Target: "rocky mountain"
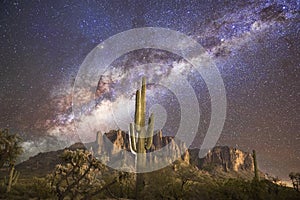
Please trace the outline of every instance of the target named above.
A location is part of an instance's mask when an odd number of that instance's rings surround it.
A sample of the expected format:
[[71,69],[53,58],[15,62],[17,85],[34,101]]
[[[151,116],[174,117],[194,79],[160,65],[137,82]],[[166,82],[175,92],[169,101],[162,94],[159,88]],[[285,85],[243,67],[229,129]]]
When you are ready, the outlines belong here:
[[[186,145],[182,142],[174,140],[174,137],[168,136],[163,136],[162,131],[158,131],[153,137],[153,143],[151,149],[148,151],[155,151],[167,146],[167,148],[163,150],[168,151],[167,156],[160,158],[157,156],[151,159],[152,162],[170,161],[179,159],[189,164],[192,164],[196,166],[200,169],[208,169],[214,168],[226,172],[254,172],[254,163],[253,158],[251,153],[244,152],[236,148],[225,146],[217,146],[210,150],[204,158],[198,158],[199,149],[189,149],[188,151]],[[130,151],[130,146],[128,134],[126,132],[119,130],[113,130],[107,133],[102,134],[98,131],[95,143],[91,145],[96,155],[103,155],[104,152],[109,154],[106,156],[110,157],[118,154],[121,150],[125,150]],[[106,145],[108,138],[112,143],[112,148],[109,149]]]
[[63,163],[63,161],[60,157],[64,150],[68,149],[71,150],[82,149],[86,149],[86,147],[81,143],[75,143],[75,144],[70,146],[70,147],[60,150],[47,152],[40,153],[36,155],[31,157],[27,160],[21,163],[20,163],[16,166],[16,170],[20,171],[21,172],[21,176],[33,176],[31,175],[38,176],[43,176],[47,174],[52,172],[57,164]]
[[[94,152],[94,155],[99,158],[99,157],[103,157],[107,158],[107,162],[119,161],[120,159],[124,159],[123,151],[125,150],[131,152],[129,137],[127,133],[123,131],[119,130],[112,130],[107,133],[103,134],[100,132],[97,133],[96,140],[94,143],[87,144],[88,149]],[[161,150],[161,152],[157,154],[147,158],[148,162],[160,163],[162,162],[171,164],[174,161],[180,159],[189,162],[189,154],[187,148],[183,142],[175,140],[173,137],[167,136],[163,136],[162,131],[158,131],[153,137],[153,142],[151,148],[146,152],[152,152]],[[134,162],[134,158],[133,158],[132,162]],[[127,157],[126,159],[131,159]]]
[[[198,158],[198,149],[187,149],[184,143],[179,141],[175,141],[174,137],[168,136],[163,136],[162,131],[158,131],[153,137],[153,143],[151,149],[148,151],[156,151],[165,147],[163,150],[168,152],[162,156],[146,157],[151,162],[163,162],[161,161],[172,163],[172,161],[177,160],[194,166],[201,170],[205,170],[211,173],[219,172],[241,176],[242,173],[247,175],[242,177],[253,177],[254,164],[252,155],[250,153],[244,152],[238,149],[226,146],[217,146],[210,150],[204,158]],[[104,156],[108,158],[107,162],[110,162],[110,158],[116,157],[122,159],[122,150],[130,151],[130,147],[129,136],[124,131],[118,130],[113,130],[103,134],[100,132],[97,133],[95,142],[89,143],[84,145],[81,143],[77,143],[67,148],[72,150],[79,149],[88,149],[94,152],[95,157]],[[34,172],[37,175],[44,175],[51,172],[55,167],[55,165],[63,162],[60,158],[60,156],[64,150],[59,150],[44,153],[40,153],[35,156],[31,157],[26,161],[19,164],[15,167],[24,175],[29,174]]]
[[217,146],[212,149],[208,151],[207,155],[203,158],[197,158],[198,156],[198,149],[194,150],[190,150],[191,154],[192,154],[191,159],[190,157],[192,163],[196,164],[200,169],[212,167],[215,167],[225,172],[234,171],[236,172],[241,171],[254,171],[254,163],[252,154],[239,150],[239,149],[226,146]]
[[[225,146],[217,146],[210,150],[209,150],[205,157],[201,158],[198,157],[199,149],[193,149],[189,150],[190,158],[190,163],[195,166],[199,169],[207,171],[212,175],[219,177],[229,178],[240,177],[247,179],[252,179],[254,175],[254,162],[252,153],[245,152],[236,148]],[[259,176],[264,177],[263,173],[259,171]]]

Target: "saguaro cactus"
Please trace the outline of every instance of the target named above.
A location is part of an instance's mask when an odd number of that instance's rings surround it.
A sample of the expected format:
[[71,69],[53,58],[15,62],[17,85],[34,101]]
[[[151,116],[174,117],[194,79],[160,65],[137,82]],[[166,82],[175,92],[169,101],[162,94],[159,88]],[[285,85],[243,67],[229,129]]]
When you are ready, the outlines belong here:
[[20,173],[14,169],[16,168],[13,166],[15,165],[11,166],[9,177],[7,181],[5,179],[6,186],[7,184],[7,188],[6,192],[9,193],[11,191],[11,187],[17,183]]
[[[135,122],[130,124],[129,130],[130,140],[130,147],[132,152],[136,154],[136,167],[138,173],[141,169],[146,166],[146,151],[150,149],[152,145],[153,140],[154,124],[154,115],[152,112],[148,121],[148,125],[147,130],[145,126],[146,104],[146,79],[144,76],[142,79],[142,84],[141,89],[137,90],[136,93],[135,116]],[[143,174],[139,172],[136,179],[136,198],[139,199],[139,193],[143,188],[144,185]]]
[[258,181],[259,180],[258,169],[257,163],[256,154],[255,150],[253,150],[253,154],[254,168],[254,179]]
[[141,153],[146,153],[146,150],[151,148],[153,140],[154,124],[154,115],[152,112],[148,120],[148,124],[147,131],[145,126],[146,104],[146,79],[144,76],[142,79],[142,85],[141,89],[136,91],[135,117],[135,123],[130,123],[130,128],[129,132],[130,136],[130,143],[131,151],[137,153],[138,156]]

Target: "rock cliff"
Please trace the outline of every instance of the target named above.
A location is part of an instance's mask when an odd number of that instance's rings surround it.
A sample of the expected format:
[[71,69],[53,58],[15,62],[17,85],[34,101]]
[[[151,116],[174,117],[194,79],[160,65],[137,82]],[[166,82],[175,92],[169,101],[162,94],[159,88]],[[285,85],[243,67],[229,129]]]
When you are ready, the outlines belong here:
[[244,152],[238,149],[226,146],[217,146],[210,150],[204,158],[199,159],[199,168],[204,169],[202,168],[211,167],[217,167],[221,169],[226,172],[229,171],[233,171],[237,172],[242,170],[243,171],[254,171],[254,164],[252,155],[249,153]]
[[[95,142],[90,144],[89,148],[92,149],[96,157],[103,156],[107,157],[109,163],[109,158],[114,157],[118,157],[123,156],[119,154],[121,154],[121,150],[131,151],[130,148],[129,137],[127,133],[123,131],[119,130],[112,130],[107,133],[102,134],[101,131],[97,133]],[[171,162],[179,159],[189,164],[189,156],[187,148],[183,142],[177,141],[174,140],[174,137],[167,136],[163,136],[162,131],[158,131],[153,137],[153,144],[148,152],[153,152],[165,147],[166,154],[163,156],[159,156],[157,155],[147,159],[151,162],[166,162],[173,163]],[[108,145],[110,143],[113,145]]]
[[[163,136],[162,131],[158,131],[153,137],[153,143],[151,149],[148,151],[156,151],[164,147],[167,148],[163,150],[167,152],[167,156],[159,157],[153,157],[151,162],[159,162],[164,161],[171,162],[178,159],[186,163],[196,165],[200,169],[212,169],[212,168],[221,170],[225,172],[233,171],[234,172],[246,171],[253,172],[254,170],[254,164],[252,154],[242,151],[238,149],[226,146],[217,146],[210,150],[204,158],[199,158],[198,155],[199,149],[192,149],[188,150],[186,146],[183,142],[174,141],[174,137],[168,136]],[[96,155],[103,155],[103,153],[106,153],[108,157],[117,156],[121,150],[125,150],[130,151],[130,146],[128,134],[126,132],[119,130],[113,130],[103,134],[98,131],[95,143],[91,146]],[[108,148],[105,144],[109,141],[113,144],[112,148]]]

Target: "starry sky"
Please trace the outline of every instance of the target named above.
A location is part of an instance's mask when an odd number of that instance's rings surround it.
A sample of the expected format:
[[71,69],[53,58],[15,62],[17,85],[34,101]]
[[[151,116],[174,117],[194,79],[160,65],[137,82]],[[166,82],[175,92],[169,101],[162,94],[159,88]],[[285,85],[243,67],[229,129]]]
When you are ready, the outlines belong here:
[[[259,166],[264,172],[287,180],[290,171],[299,171],[300,161],[300,129],[299,125],[300,99],[300,33],[299,1],[187,1],[133,1],[129,0],[117,1],[76,0],[72,1],[9,1],[2,0],[0,4],[0,112],[0,127],[10,129],[21,134],[24,139],[25,157],[31,156],[37,152],[58,149],[78,139],[74,127],[74,116],[72,112],[72,88],[79,68],[88,53],[99,44],[114,35],[133,28],[148,27],[162,27],[182,32],[195,40],[202,45],[216,65],[223,79],[226,91],[227,103],[227,116],[218,145],[227,145],[239,148],[245,151],[257,150]],[[199,147],[207,130],[211,112],[210,98],[204,81],[183,58],[169,52],[152,49],[143,49],[128,53],[115,60],[99,80],[98,88],[94,93],[97,99],[97,106],[83,109],[86,116],[85,120],[89,122],[86,126],[91,133],[99,130],[106,131],[116,127],[116,118],[112,119],[106,113],[112,108],[116,114],[121,113],[119,105],[127,105],[131,110],[133,99],[132,95],[135,89],[129,86],[136,84],[142,75],[146,75],[154,83],[147,86],[149,91],[148,104],[155,110],[165,109],[165,122],[163,126],[164,133],[172,135],[177,130],[179,117],[176,96],[157,83],[175,73],[186,76],[196,93],[201,113],[198,132],[191,147]],[[157,63],[159,67],[153,67],[148,63]],[[90,91],[83,91],[83,96],[88,95]]]

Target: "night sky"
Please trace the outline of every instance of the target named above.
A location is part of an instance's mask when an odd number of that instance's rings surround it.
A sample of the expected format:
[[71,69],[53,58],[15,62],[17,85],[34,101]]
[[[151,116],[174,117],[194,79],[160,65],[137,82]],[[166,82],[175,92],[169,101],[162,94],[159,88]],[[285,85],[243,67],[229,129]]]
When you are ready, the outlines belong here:
[[[184,33],[200,43],[215,63],[224,81],[227,99],[227,115],[224,127],[218,144],[236,147],[246,151],[257,150],[259,167],[265,172],[287,179],[290,171],[299,171],[300,167],[300,118],[300,32],[299,1],[143,1],[97,1],[93,0],[81,1],[2,1],[0,5],[0,112],[0,127],[10,129],[21,134],[24,139],[25,157],[31,156],[39,151],[58,149],[79,138],[74,129],[74,116],[72,112],[72,87],[81,64],[90,51],[103,41],[116,34],[133,28],[148,27],[158,27],[167,28]],[[171,53],[153,49],[143,49],[126,54],[115,61],[103,76],[99,77],[98,91],[94,91],[97,98],[97,106],[83,109],[88,122],[92,115],[94,122],[87,124],[91,132],[98,130],[105,131],[116,127],[107,113],[112,108],[117,114],[120,102],[132,106],[134,89],[129,85],[136,84],[143,74],[158,83],[173,73],[185,74],[197,95],[201,116],[198,133],[191,147],[199,147],[207,130],[211,113],[209,96],[205,83],[199,74],[195,73],[185,60]],[[149,91],[149,106],[159,104],[165,108],[167,119],[163,129],[165,134],[172,135],[178,126],[178,101],[170,91],[154,83],[147,86]],[[159,70],[146,63],[159,63]]]

